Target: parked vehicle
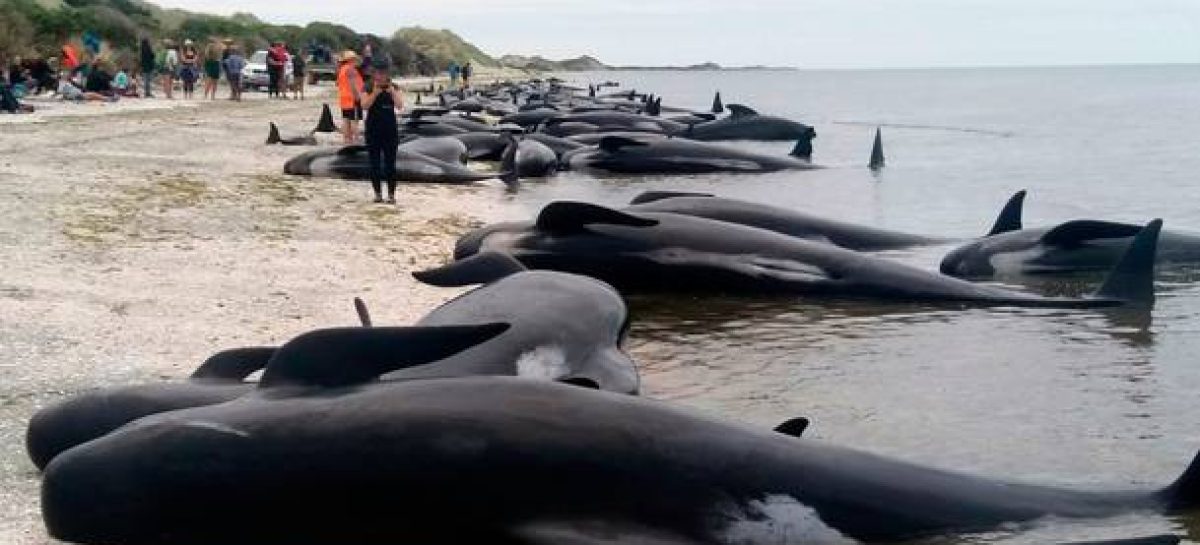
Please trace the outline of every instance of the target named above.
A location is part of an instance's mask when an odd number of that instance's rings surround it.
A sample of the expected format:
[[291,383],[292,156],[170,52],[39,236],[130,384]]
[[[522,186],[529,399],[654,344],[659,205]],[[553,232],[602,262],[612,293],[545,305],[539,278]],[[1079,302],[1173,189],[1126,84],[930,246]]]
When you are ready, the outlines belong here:
[[[247,61],[247,63],[242,72],[242,84],[244,89],[264,89],[269,86],[269,76],[266,63],[268,51],[264,50],[257,50]],[[293,68],[289,55],[289,59],[285,66],[285,79],[290,79],[293,73]]]

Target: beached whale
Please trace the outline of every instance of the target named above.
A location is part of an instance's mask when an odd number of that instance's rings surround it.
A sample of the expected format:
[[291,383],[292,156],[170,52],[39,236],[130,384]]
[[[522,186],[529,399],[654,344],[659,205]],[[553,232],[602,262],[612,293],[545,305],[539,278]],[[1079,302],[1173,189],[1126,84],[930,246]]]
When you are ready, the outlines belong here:
[[282,137],[277,125],[273,122],[269,122],[269,133],[266,142],[267,145],[278,144],[288,146],[295,146],[302,145],[309,146],[318,144],[315,134],[316,130],[311,131],[304,135],[290,136],[286,138]]
[[[358,180],[370,180],[366,146],[354,145],[340,148],[321,149],[305,152],[287,161],[284,166],[284,173],[292,175],[306,175]],[[460,184],[477,182],[495,178],[494,175],[476,171],[456,162],[445,161],[422,154],[399,149],[395,163],[397,179],[406,182],[418,182]]]
[[430,365],[410,368],[385,375],[386,380],[492,374],[571,382],[620,393],[638,393],[639,380],[635,364],[621,347],[629,328],[629,316],[624,300],[611,286],[589,277],[550,271],[529,271],[510,256],[494,253],[484,253],[440,268],[414,273],[418,280],[433,285],[451,287],[485,284],[433,310],[416,324],[424,326],[502,322],[511,325],[507,331],[486,343]]
[[515,183],[518,178],[539,178],[552,175],[557,172],[559,165],[559,156],[553,149],[537,140],[524,138],[517,138],[510,134],[505,134],[509,143],[501,158],[501,179],[508,183]]
[[729,116],[713,121],[690,125],[684,130],[676,133],[691,139],[704,141],[725,140],[792,141],[807,137],[811,140],[817,135],[811,126],[775,116],[762,115],[750,108],[741,105],[731,104],[726,107],[730,112]]
[[[1138,225],[1096,220],[1075,220],[1048,227],[1024,229],[1022,225],[1022,215],[1025,192],[1021,191],[1014,195],[1005,206],[991,231],[985,237],[968,243],[948,253],[941,263],[941,272],[955,276],[981,278],[995,275],[1060,273],[1093,270],[1106,270],[1119,260],[1125,248],[1140,229]],[[1200,234],[1164,230],[1159,237],[1156,259],[1159,264],[1200,264]]]
[[469,156],[468,146],[455,136],[432,137],[408,136],[401,139],[398,149],[410,152],[417,153],[449,163],[465,164]]
[[631,138],[623,136],[607,136],[600,139],[594,148],[581,149],[571,153],[564,160],[571,170],[596,171],[625,174],[696,174],[721,172],[732,173],[758,173],[785,170],[806,170],[820,168],[805,159],[811,152],[809,141],[801,139],[789,158],[757,153],[711,143],[694,141],[683,138]]
[[27,453],[36,467],[42,469],[58,454],[74,446],[104,435],[137,418],[166,411],[225,402],[244,395],[255,388],[256,383],[245,381],[246,377],[264,368],[277,348],[271,347],[250,347],[223,351],[213,355],[199,366],[187,381],[126,386],[79,394],[38,411],[29,421],[25,439]]
[[561,159],[564,155],[571,151],[585,147],[585,145],[574,140],[558,137],[544,133],[536,132],[524,134],[523,138],[536,141],[541,143],[552,149]]
[[215,543],[393,544],[530,543],[618,543],[825,543],[845,538],[878,542],[985,529],[1047,517],[1078,518],[1105,517],[1135,511],[1174,513],[1194,507],[1200,497],[1200,462],[1195,460],[1175,482],[1162,488],[1088,491],[994,479],[948,471],[725,421],[661,402],[548,382],[499,377],[471,377],[376,384],[332,390],[301,390],[293,395],[252,395],[230,403],[151,416],[58,456],[47,469],[42,488],[42,513],[51,537],[70,542],[151,545],[204,545]]
[[560,201],[547,204],[533,222],[509,222],[492,225],[467,233],[456,243],[455,256],[458,260],[487,250],[508,253],[530,268],[557,270],[596,277],[624,290],[774,293],[986,305],[1050,307],[1103,307],[1125,305],[1147,306],[1153,303],[1154,248],[1162,221],[1154,220],[1137,236],[1101,288],[1091,298],[1048,298],[991,286],[977,284],[926,271],[864,253],[744,225],[672,213],[620,211],[586,203]]
[[651,191],[640,194],[631,201],[631,205],[627,210],[638,212],[665,212],[706,218],[755,227],[793,236],[831,244],[858,251],[876,251],[942,243],[950,240],[881,229],[823,218],[793,210],[761,203],[718,197],[710,194],[662,191]]
[[568,123],[580,123],[603,127],[621,128],[625,130],[634,130],[658,132],[666,134],[675,134],[683,132],[688,126],[666,119],[647,116],[629,112],[611,111],[593,111],[567,114],[545,120],[543,124],[544,131],[553,133],[549,130],[557,125]]

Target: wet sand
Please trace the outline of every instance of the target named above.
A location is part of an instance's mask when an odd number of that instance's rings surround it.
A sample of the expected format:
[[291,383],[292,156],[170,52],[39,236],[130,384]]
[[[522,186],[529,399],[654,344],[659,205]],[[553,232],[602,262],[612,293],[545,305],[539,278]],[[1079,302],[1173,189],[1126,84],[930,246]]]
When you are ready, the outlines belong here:
[[[458,292],[418,285],[408,273],[446,261],[458,234],[496,214],[506,197],[501,184],[460,187],[400,185],[398,207],[370,203],[370,184],[283,176],[282,162],[304,148],[264,146],[268,121],[276,121],[287,134],[315,127],[325,89],[311,91],[309,101],[229,101],[161,106],[166,100],[118,110],[90,104],[36,123],[5,123],[0,134],[0,381],[0,544],[49,544],[40,520],[37,473],[24,454],[23,438],[26,422],[37,409],[76,392],[103,386],[184,378],[207,355],[224,348],[280,343],[311,328],[357,324],[351,298],[363,296],[379,324],[407,324]],[[341,135],[317,135],[324,141],[339,143]]]

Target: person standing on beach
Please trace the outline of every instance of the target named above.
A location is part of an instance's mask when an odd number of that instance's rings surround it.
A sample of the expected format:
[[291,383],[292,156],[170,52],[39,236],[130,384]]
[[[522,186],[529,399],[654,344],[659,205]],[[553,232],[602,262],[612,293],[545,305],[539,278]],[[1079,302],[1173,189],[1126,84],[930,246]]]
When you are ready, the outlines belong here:
[[156,70],[156,58],[155,53],[151,44],[149,38],[142,38],[140,44],[140,65],[144,88],[144,98],[153,98],[152,87]]
[[337,81],[339,104],[344,122],[343,131],[344,143],[350,145],[355,142],[357,130],[357,122],[362,120],[361,96],[363,88],[363,82],[356,63],[358,56],[353,50],[346,50],[340,55],[339,60],[340,65],[337,74]]
[[235,101],[241,101],[242,85],[242,72],[246,65],[246,61],[237,46],[230,45],[226,49],[227,56],[222,63],[225,71],[226,77],[230,87],[230,100]]
[[283,90],[285,71],[285,67],[287,60],[287,54],[283,47],[283,43],[276,40],[268,50],[267,59],[266,59],[269,77],[269,97],[282,98],[286,98]]
[[462,70],[462,87],[464,90],[470,88],[470,79],[473,75],[473,71],[470,59],[463,64]]
[[293,79],[292,90],[294,99],[304,100],[304,95],[306,62],[304,58],[304,52],[298,49],[292,57],[293,73]]
[[451,90],[458,88],[460,73],[460,68],[456,61],[451,60],[447,69],[449,80],[450,80],[449,85]]
[[374,203],[384,202],[381,188],[385,180],[387,185],[387,203],[395,203],[396,178],[395,163],[399,142],[396,110],[404,107],[403,95],[391,80],[388,63],[381,58],[372,68],[372,78],[367,94],[362,100],[362,107],[366,112],[365,136],[372,185],[374,192]]
[[205,99],[215,100],[221,72],[221,62],[224,48],[217,40],[210,40],[204,52],[203,68],[205,77],[203,95]]
[[184,96],[185,100],[193,99],[195,83],[199,77],[199,55],[191,39],[185,40],[180,62],[180,75],[183,86]]
[[173,93],[174,83],[179,67],[179,53],[172,40],[168,39],[164,41],[164,49],[160,51],[156,60],[162,79],[164,94],[167,99],[173,99]]

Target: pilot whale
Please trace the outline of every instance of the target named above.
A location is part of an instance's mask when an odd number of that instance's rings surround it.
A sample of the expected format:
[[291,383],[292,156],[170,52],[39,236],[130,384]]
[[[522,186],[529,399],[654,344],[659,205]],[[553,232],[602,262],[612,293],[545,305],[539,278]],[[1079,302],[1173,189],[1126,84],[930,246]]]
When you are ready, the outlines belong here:
[[786,170],[806,170],[820,168],[806,160],[812,149],[807,140],[799,140],[790,157],[779,157],[741,150],[732,147],[680,138],[603,136],[595,147],[578,149],[562,158],[572,170],[587,171],[601,171],[625,174],[695,174],[720,172],[737,173],[756,173]]
[[1100,289],[1091,297],[1079,299],[1042,297],[997,287],[975,284],[851,250],[744,225],[671,213],[619,211],[587,203],[561,201],[548,204],[533,222],[510,222],[488,226],[463,235],[456,244],[455,257],[461,259],[487,250],[508,253],[527,266],[593,276],[624,290],[780,293],[830,297],[858,297],[929,302],[950,302],[986,305],[1069,307],[1146,306],[1153,304],[1153,257],[1161,220],[1152,221],[1135,239]]
[[550,382],[501,377],[466,377],[302,390],[286,395],[251,395],[230,403],[151,416],[60,455],[48,466],[42,486],[42,511],[51,537],[85,544],[194,545],[217,543],[305,543],[311,545],[421,543],[573,543],[604,535],[613,543],[745,543],[748,530],[783,525],[795,540],[813,534],[869,541],[889,541],[995,528],[1045,517],[1099,518],[1137,511],[1173,513],[1195,507],[1200,496],[1200,463],[1195,459],[1176,481],[1163,487],[1108,490],[1079,490],[982,477],[934,468],[769,430],[751,428],[657,401]]

